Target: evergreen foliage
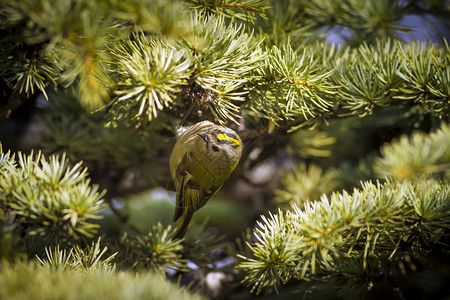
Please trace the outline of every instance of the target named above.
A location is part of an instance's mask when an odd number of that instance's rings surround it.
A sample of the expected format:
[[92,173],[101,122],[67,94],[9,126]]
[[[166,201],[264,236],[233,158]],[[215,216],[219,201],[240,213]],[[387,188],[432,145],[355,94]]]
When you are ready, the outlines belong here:
[[366,275],[373,278],[389,276],[388,270],[394,267],[397,262],[414,252],[415,256],[425,255],[429,248],[438,245],[447,234],[450,214],[448,202],[450,185],[430,180],[422,180],[415,184],[409,182],[397,183],[374,184],[370,182],[364,182],[362,190],[355,189],[352,194],[346,192],[334,193],[329,197],[323,196],[319,202],[307,202],[302,210],[295,206],[286,212],[271,214],[269,218],[263,217],[254,232],[256,242],[249,245],[253,253],[253,257],[241,257],[245,260],[238,266],[247,272],[246,280],[257,293],[265,286],[272,286],[276,289],[278,285],[284,284],[291,279],[307,279],[315,275],[326,277],[332,275],[355,281],[360,280]]
[[[402,259],[414,253],[414,256],[426,255],[430,248],[437,247],[448,236],[450,209],[450,187],[446,174],[443,180],[428,177],[433,174],[439,178],[442,168],[433,167],[433,163],[448,154],[448,143],[450,136],[449,126],[445,125],[441,129],[427,136],[420,133],[413,134],[410,141],[404,136],[400,141],[384,146],[384,156],[375,162],[379,171],[391,175],[393,179],[383,183],[364,182],[361,189],[354,189],[352,195],[345,191],[322,196],[319,202],[303,202],[303,208],[297,207],[298,199],[315,200],[302,193],[300,197],[295,191],[280,191],[279,194],[290,200],[293,205],[292,209],[262,218],[254,232],[255,243],[248,243],[252,253],[250,257],[240,256],[243,260],[239,266],[247,272],[246,280],[258,294],[264,286],[272,286],[276,289],[278,285],[284,284],[291,279],[307,279],[316,275],[325,276],[336,276],[352,280],[361,280],[366,274],[371,278],[391,276],[388,272]],[[298,180],[287,185],[307,192],[303,177],[287,176],[287,180]],[[417,156],[427,159],[423,164],[430,167],[425,170],[420,168],[421,161]],[[397,180],[413,178],[415,174],[420,175],[420,179],[414,181],[406,180],[402,182]],[[400,171],[389,163],[402,166]],[[307,179],[313,180],[311,168]],[[433,147],[438,147],[438,151],[432,151]]]
[[110,264],[110,261],[114,259],[116,253],[104,259],[102,257],[108,249],[107,247],[100,249],[100,237],[95,244],[94,241],[91,246],[82,250],[80,246],[76,245],[68,252],[64,250],[60,250],[58,245],[55,249],[45,248],[46,259],[43,260],[37,257],[43,268],[47,268],[53,270],[74,270],[87,272],[106,271],[114,271],[115,266]]
[[171,239],[174,232],[169,224],[168,228],[163,228],[162,224],[158,223],[151,231],[143,235],[126,233],[122,238],[122,242],[124,246],[129,247],[128,251],[125,251],[124,259],[130,262],[131,266],[138,269],[153,269],[163,272],[167,269],[186,271],[187,267],[186,265],[187,260],[182,258],[182,253],[183,247],[180,240],[173,240]]
[[306,164],[299,164],[301,165],[295,166],[293,170],[284,174],[280,181],[281,188],[274,191],[277,202],[282,203],[295,204],[301,208],[305,202],[318,200],[322,194],[327,194],[335,190],[337,184],[335,180],[333,172],[329,171],[330,172],[323,173],[321,168],[316,165],[312,164],[307,167]]
[[[449,178],[450,172],[450,47],[447,39],[450,2],[443,0],[219,0],[4,0],[0,2],[0,150],[0,299],[146,299],[237,298],[249,297],[249,293],[284,293],[302,292],[305,297],[335,296],[336,289],[343,298],[362,297],[385,281],[391,289],[381,291],[385,295],[431,297],[447,296],[444,283],[450,276],[443,268],[448,267],[450,216]],[[185,239],[172,241],[173,194],[160,190],[172,190],[168,164],[176,127],[208,120],[236,129],[245,144],[240,164],[218,194],[197,215]],[[431,40],[414,40],[414,29],[406,21],[413,16],[422,20]],[[437,278],[435,291],[412,277],[424,272]],[[251,288],[238,289],[243,282]],[[188,285],[190,292],[179,286]]]
[[52,156],[48,159],[40,153],[27,155],[19,153],[17,163],[13,154],[1,152],[1,175],[0,180],[2,223],[8,224],[12,223],[20,236],[49,235],[55,234],[56,241],[63,242],[68,239],[77,240],[82,236],[92,237],[99,225],[92,221],[99,218],[98,212],[105,207],[103,198],[104,192],[98,192],[98,185],[91,185],[87,175],[87,169],[81,167],[81,162],[69,168],[66,157]]
[[40,267],[35,264],[17,263],[13,265],[7,264],[2,267],[2,272],[0,276],[0,298],[6,299],[92,299],[93,295],[98,299],[201,299],[200,296],[191,294],[185,290],[177,288],[174,284],[166,281],[160,275],[149,273],[136,274],[128,272],[112,272],[101,270],[86,273],[78,271],[58,270],[54,270]]
[[381,148],[382,157],[376,159],[374,169],[382,176],[388,176],[400,180],[409,179],[426,176],[429,174],[440,173],[448,180],[450,165],[450,127],[446,124],[442,124],[442,128],[428,135],[418,132],[413,134],[410,139],[406,136],[403,136],[398,140],[386,145]]

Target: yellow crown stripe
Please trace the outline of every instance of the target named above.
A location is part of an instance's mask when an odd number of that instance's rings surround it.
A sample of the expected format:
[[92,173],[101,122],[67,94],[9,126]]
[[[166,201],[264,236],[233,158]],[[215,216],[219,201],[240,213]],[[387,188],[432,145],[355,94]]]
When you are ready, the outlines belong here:
[[230,142],[232,145],[236,145],[238,146],[240,145],[240,141],[232,137],[231,137],[224,133],[217,134],[217,136],[218,140],[226,141]]

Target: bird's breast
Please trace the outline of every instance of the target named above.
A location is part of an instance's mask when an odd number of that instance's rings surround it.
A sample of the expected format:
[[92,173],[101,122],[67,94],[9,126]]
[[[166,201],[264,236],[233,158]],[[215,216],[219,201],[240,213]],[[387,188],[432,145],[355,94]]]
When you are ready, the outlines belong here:
[[221,185],[229,176],[235,166],[227,155],[224,155],[215,157],[211,157],[203,153],[199,153],[199,155],[193,155],[190,163],[189,172],[193,177],[196,182],[204,188],[207,189]]

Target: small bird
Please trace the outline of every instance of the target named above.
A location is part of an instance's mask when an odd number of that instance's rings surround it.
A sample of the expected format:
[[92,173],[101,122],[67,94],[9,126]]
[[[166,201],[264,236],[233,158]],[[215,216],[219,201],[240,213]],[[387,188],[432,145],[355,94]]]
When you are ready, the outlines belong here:
[[218,191],[234,169],[238,163],[242,152],[242,143],[238,134],[230,128],[214,124],[208,121],[202,121],[184,129],[179,132],[177,141],[172,151],[170,159],[170,171],[176,190],[176,206],[173,221],[181,220],[172,239],[179,239],[183,238],[189,228],[194,213],[200,208]]

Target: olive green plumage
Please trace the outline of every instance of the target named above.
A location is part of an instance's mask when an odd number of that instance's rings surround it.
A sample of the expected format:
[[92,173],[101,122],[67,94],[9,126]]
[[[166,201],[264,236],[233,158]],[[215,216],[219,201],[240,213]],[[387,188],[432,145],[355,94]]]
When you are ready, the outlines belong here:
[[193,125],[181,131],[172,152],[170,159],[170,167],[171,175],[175,185],[176,191],[176,206],[173,221],[181,220],[172,239],[182,238],[186,233],[189,227],[194,212],[200,208],[219,190],[236,166],[240,158],[242,151],[242,143],[240,137],[232,129],[214,124],[208,121],[204,121]]

